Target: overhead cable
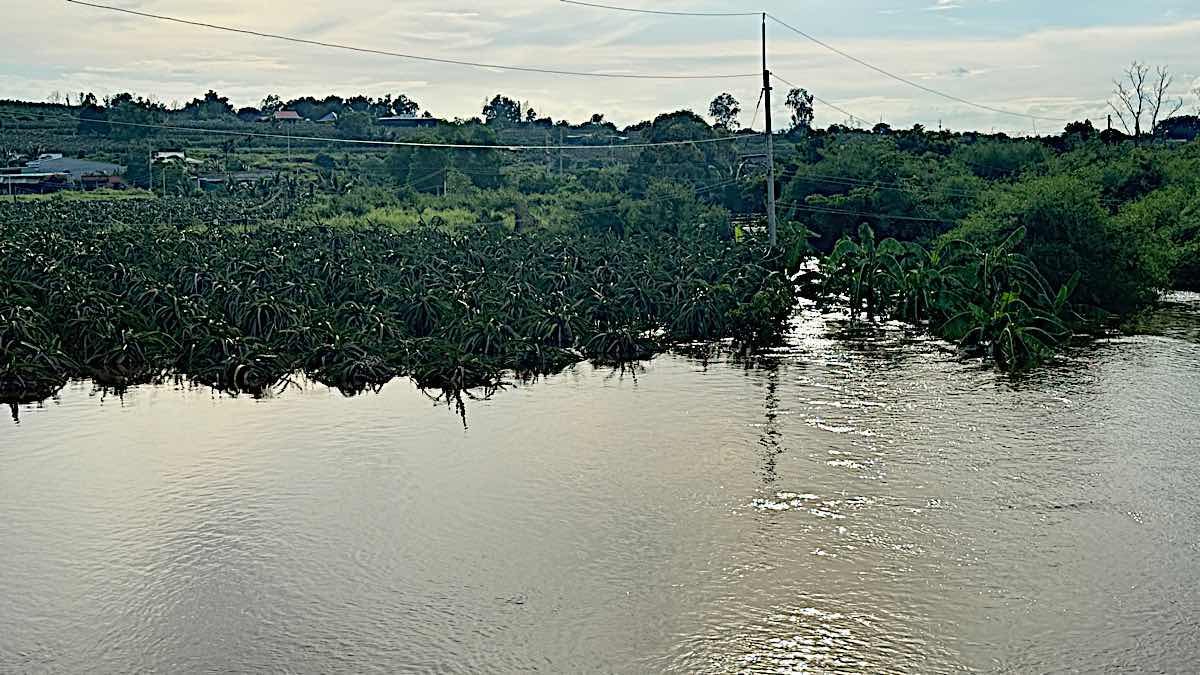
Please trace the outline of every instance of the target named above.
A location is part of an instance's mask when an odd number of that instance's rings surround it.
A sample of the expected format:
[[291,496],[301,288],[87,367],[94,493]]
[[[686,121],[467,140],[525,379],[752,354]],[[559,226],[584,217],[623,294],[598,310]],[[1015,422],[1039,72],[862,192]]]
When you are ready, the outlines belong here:
[[295,43],[419,61],[479,68],[583,77],[657,80],[728,79],[758,77],[758,73],[744,74],[691,74],[681,75],[659,74],[637,74],[594,72],[496,64],[427,56],[360,47],[338,43],[308,39],[216,24],[145,12],[80,0],[63,0],[67,3],[135,16],[214,30]]
[[[811,92],[808,92],[813,98],[824,105],[840,112],[847,116],[853,124],[856,119],[865,122],[865,118],[853,114],[845,109],[822,98]],[[770,76],[794,88],[799,88],[797,85],[772,72]]]
[[867,68],[898,81],[926,92],[960,103],[977,108],[997,113],[1033,120],[1042,120],[1060,122],[1069,120],[1058,118],[1039,116],[996,107],[979,103],[932,88],[882,68],[848,53],[801,30],[768,13],[767,16],[777,24],[807,39],[824,48]]
[[[53,119],[61,120],[139,128],[159,129],[178,132],[199,133],[255,138],[347,144],[387,147],[410,147],[458,150],[553,151],[607,150],[618,149],[640,149],[657,147],[694,145],[726,142],[755,137],[758,134],[748,134],[725,136],[704,139],[590,146],[584,145],[519,145],[421,142],[413,141],[395,141],[305,136],[277,133],[249,132],[156,124],[149,124],[66,116],[61,116]],[[0,116],[12,116],[0,112]]]
[[711,12],[677,11],[643,9],[572,0],[560,0],[562,3],[595,8],[634,13],[675,16],[706,17],[746,17],[750,16],[757,17],[762,16],[762,12]]

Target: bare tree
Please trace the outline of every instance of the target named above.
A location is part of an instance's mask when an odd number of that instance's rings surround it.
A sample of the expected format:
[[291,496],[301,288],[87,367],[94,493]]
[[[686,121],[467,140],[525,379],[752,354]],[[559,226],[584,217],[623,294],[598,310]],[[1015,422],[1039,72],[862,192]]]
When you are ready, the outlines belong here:
[[[1151,131],[1155,128],[1160,120],[1171,118],[1183,108],[1185,100],[1181,97],[1177,99],[1168,99],[1170,89],[1174,82],[1174,76],[1169,73],[1168,67],[1161,66],[1156,69],[1157,75],[1150,91],[1151,121]],[[1169,111],[1162,115],[1164,109]]]
[[[1168,100],[1169,92],[1174,80],[1167,66],[1158,66],[1153,77],[1149,65],[1134,61],[1126,71],[1123,78],[1114,80],[1114,101],[1110,101],[1109,105],[1117,115],[1127,134],[1131,134],[1136,139],[1141,139],[1144,119],[1149,114],[1150,128],[1153,129],[1161,118],[1169,118],[1183,107],[1183,99]],[[1164,109],[1169,110],[1165,117],[1162,113]]]

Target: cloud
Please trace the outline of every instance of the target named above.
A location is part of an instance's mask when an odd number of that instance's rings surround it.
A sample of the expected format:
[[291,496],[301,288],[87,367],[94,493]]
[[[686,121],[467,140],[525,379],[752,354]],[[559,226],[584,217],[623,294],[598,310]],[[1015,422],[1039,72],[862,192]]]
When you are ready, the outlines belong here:
[[[413,90],[434,113],[449,117],[477,115],[484,97],[500,92],[531,102],[541,113],[578,120],[600,111],[619,123],[630,123],[683,107],[703,112],[714,95],[727,90],[743,102],[745,124],[750,121],[761,80],[756,20],[678,21],[565,8],[542,0],[459,3],[443,0],[360,0],[351,14],[325,3],[226,0],[186,3],[181,0],[146,0],[137,4],[142,10],[322,40],[432,56],[561,69],[633,73],[746,73],[749,78],[729,80],[600,80],[460,67],[318,48],[104,13],[60,3],[17,4],[6,8],[6,21],[22,27],[0,41],[0,97],[45,98],[52,90],[155,93],[163,100],[188,100],[213,86],[240,105],[254,104],[269,92],[285,96],[366,93],[375,96]],[[916,11],[908,15],[921,29],[907,34],[892,29],[898,20],[884,17],[861,21],[861,9],[845,9],[844,22],[833,5],[814,30],[848,52],[951,93],[989,105],[1062,118],[1102,115],[1112,77],[1133,58],[1172,65],[1177,73],[1200,73],[1200,21],[1051,28],[1000,36],[954,31]],[[978,110],[913,89],[785,32],[771,31],[771,69],[865,119],[884,117],[896,126],[931,125],[942,119],[955,128],[1028,129],[1029,121]],[[818,123],[841,121],[842,115],[818,104]],[[972,6],[984,0],[938,0],[934,6]],[[718,8],[715,3],[675,2],[668,7]],[[775,10],[785,17],[792,10],[782,4]],[[46,39],[56,35],[76,36],[69,40]]]
[[925,7],[925,11],[946,11],[959,9],[963,7],[962,3],[958,0],[936,0],[935,4],[930,6]]

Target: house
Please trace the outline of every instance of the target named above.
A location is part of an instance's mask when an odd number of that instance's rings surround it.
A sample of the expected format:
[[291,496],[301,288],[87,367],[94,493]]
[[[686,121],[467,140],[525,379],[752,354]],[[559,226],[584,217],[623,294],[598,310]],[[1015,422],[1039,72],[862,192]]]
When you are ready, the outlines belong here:
[[81,177],[79,182],[79,186],[82,190],[87,191],[99,189],[105,189],[122,190],[127,188],[128,186],[124,178],[118,175],[89,175]]
[[200,160],[187,157],[185,151],[166,150],[168,151],[156,151],[152,153],[152,162],[162,164],[175,163],[179,162],[190,165],[200,165],[204,163]]
[[325,124],[336,123],[339,117],[336,112],[331,111],[327,114],[316,121],[319,123]]
[[35,160],[28,162],[22,170],[22,174],[59,174],[67,176],[71,181],[77,182],[86,176],[111,176],[123,174],[127,167],[111,163],[63,157],[59,154],[56,158]]
[[391,116],[381,117],[377,119],[377,123],[383,126],[398,128],[436,128],[440,120],[430,117],[420,117],[409,115],[401,115],[399,116]]
[[70,187],[70,179],[66,174],[54,173],[23,173],[19,174],[0,174],[0,189],[3,195],[14,194],[49,193]]
[[235,185],[252,185],[258,182],[275,177],[276,173],[263,170],[244,171],[202,175],[197,178],[202,190],[212,190]]
[[274,113],[271,119],[278,122],[283,122],[294,123],[302,121],[304,120],[297,112],[288,110],[281,110]]

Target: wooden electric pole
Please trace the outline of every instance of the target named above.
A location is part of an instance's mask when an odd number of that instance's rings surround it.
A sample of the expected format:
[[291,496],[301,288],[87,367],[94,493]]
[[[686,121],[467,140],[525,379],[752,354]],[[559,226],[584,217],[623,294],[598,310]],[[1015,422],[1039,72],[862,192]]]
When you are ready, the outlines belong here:
[[773,137],[771,95],[772,90],[767,61],[767,15],[763,12],[762,23],[762,42],[763,76],[765,114],[765,127],[768,165],[767,172],[768,229],[769,245],[774,248],[777,244],[777,227],[775,183],[775,167],[773,147]]

